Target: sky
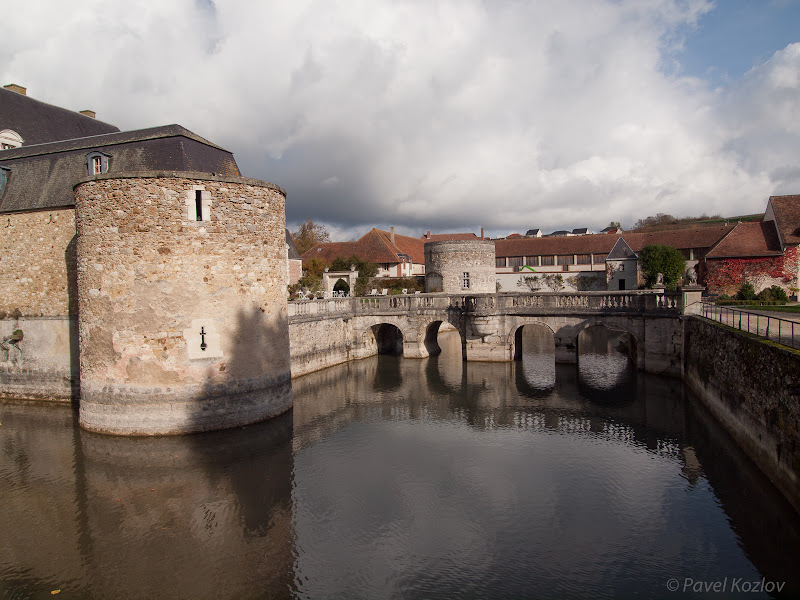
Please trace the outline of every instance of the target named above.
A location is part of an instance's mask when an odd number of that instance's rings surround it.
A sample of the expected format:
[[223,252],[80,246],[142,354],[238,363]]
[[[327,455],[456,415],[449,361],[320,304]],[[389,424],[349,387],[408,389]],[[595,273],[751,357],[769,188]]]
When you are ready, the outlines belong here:
[[178,123],[234,153],[243,175],[276,183],[287,190],[286,217],[291,230],[307,218],[328,226],[334,240],[357,239],[373,226],[419,237],[424,231],[480,231],[496,237],[537,227],[547,231],[585,227],[598,230],[615,220],[630,228],[636,220],[654,214],[731,216],[762,212],[770,195],[800,193],[800,0],[350,0],[294,0],[290,2],[247,2],[243,0],[83,0],[5,0],[0,81],[24,85],[33,98],[75,110],[94,109],[100,119],[126,130]]

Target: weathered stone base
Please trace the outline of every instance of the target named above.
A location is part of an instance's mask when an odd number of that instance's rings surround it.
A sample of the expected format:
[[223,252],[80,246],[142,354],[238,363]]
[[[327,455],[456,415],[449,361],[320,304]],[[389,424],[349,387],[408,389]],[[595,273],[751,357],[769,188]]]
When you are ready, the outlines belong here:
[[79,394],[79,383],[73,378],[57,373],[40,372],[31,370],[10,370],[2,369],[0,373],[0,398],[28,400],[51,401],[68,403],[77,399]]
[[7,341],[0,345],[0,398],[14,398],[30,400],[44,400],[69,402],[78,397],[79,381],[77,363],[77,321],[75,317],[26,317],[21,316],[0,319],[0,340],[8,340],[17,331],[21,332],[21,339],[17,341]]
[[279,415],[292,407],[292,391],[289,373],[276,378],[242,381],[224,386],[210,386],[206,388],[191,386],[177,390],[169,388],[151,388],[143,386],[109,385],[92,382],[82,382],[79,424],[87,430],[114,435],[170,435],[215,430],[247,425]]

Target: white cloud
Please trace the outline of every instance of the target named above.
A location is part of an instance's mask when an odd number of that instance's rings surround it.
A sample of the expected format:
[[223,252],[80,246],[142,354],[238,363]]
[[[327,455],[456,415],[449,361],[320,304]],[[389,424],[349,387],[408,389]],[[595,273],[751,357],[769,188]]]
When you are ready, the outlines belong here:
[[233,151],[245,175],[273,181],[288,189],[287,214],[290,222],[310,218],[329,222],[342,232],[390,222],[413,231],[487,227],[498,234],[535,227],[603,226],[611,219],[627,223],[660,211],[678,215],[761,211],[769,193],[800,190],[795,157],[800,135],[797,100],[800,45],[792,44],[727,89],[712,90],[704,81],[671,75],[683,32],[712,7],[701,0],[578,0],[550,3],[455,1],[401,2],[307,0],[290,3],[247,3],[240,0],[139,2],[84,2],[78,7],[59,2],[18,3],[12,10],[11,36],[0,51],[3,80],[27,85],[34,97],[73,108],[95,108],[99,117],[129,129],[178,122]]

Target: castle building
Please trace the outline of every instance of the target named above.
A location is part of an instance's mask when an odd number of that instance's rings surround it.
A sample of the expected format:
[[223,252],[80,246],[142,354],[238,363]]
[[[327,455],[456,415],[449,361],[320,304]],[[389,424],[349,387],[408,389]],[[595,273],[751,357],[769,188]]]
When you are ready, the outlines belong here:
[[0,396],[79,402],[80,425],[95,431],[125,435],[182,433],[242,425],[277,415],[291,407],[291,392],[286,288],[288,275],[284,190],[274,184],[242,177],[232,153],[176,124],[126,132],[94,119],[92,112],[76,113],[29,98],[24,88],[12,85],[0,90],[0,183],[0,335]]

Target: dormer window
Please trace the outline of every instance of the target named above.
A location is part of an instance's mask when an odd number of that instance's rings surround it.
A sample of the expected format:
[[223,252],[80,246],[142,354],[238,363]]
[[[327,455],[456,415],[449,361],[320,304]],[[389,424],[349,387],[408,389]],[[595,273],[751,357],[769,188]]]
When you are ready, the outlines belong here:
[[23,140],[19,134],[12,130],[8,129],[0,130],[0,150],[12,149],[19,147],[23,144]]
[[108,172],[109,164],[109,156],[100,152],[93,152],[86,155],[87,163],[87,171],[89,176],[99,175]]

